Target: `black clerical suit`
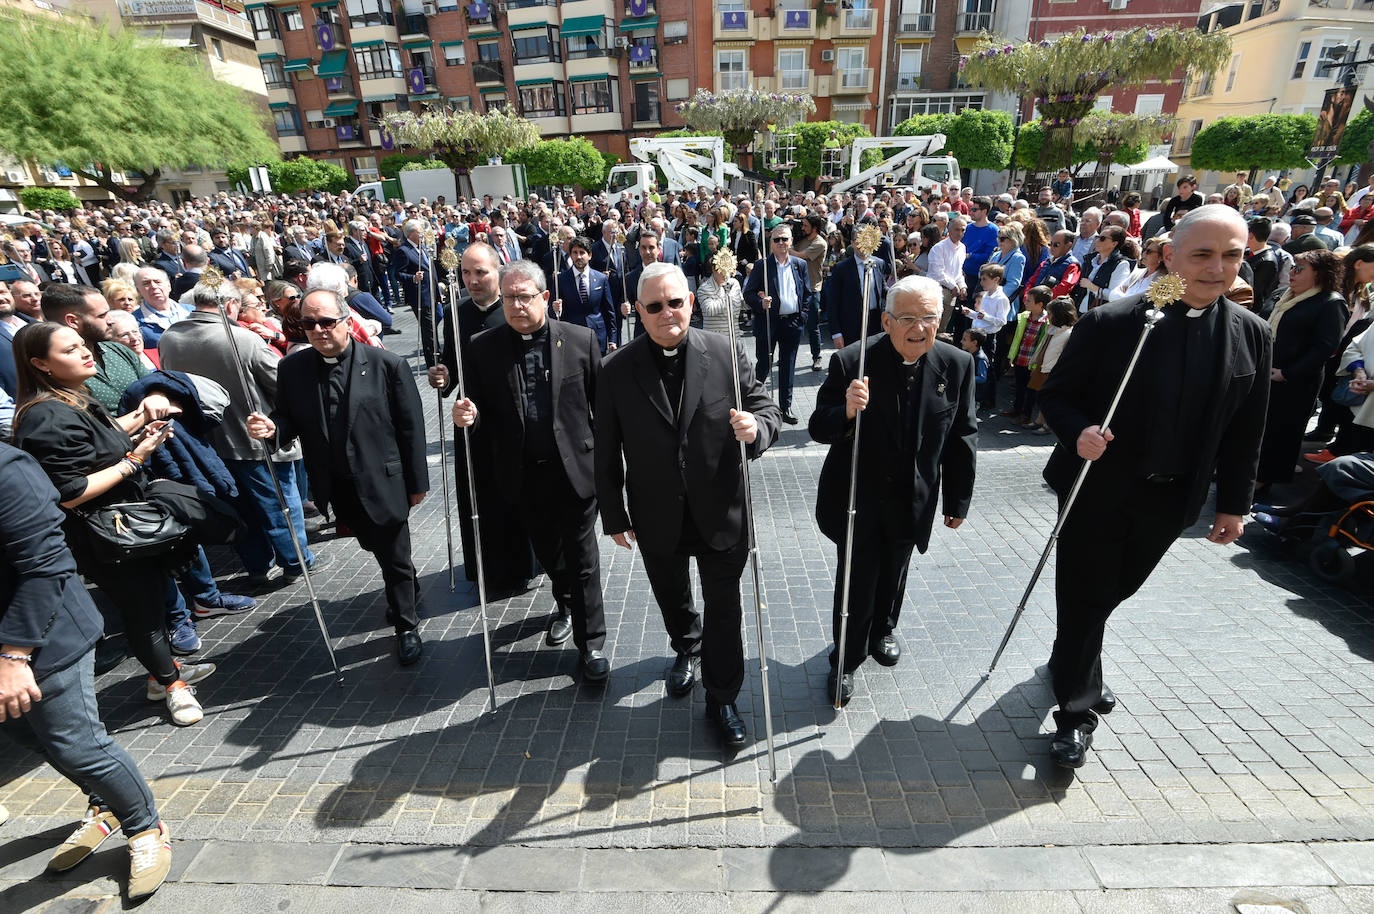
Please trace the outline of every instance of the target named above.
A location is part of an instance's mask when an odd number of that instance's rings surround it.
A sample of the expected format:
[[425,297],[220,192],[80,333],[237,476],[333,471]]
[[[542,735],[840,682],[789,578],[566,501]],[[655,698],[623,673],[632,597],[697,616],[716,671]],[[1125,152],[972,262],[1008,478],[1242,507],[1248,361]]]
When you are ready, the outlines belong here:
[[[525,583],[537,575],[538,570],[522,514],[506,511],[496,490],[496,461],[486,448],[473,448],[473,473],[477,480],[478,510],[482,530],[483,560],[487,586],[494,593],[523,590]],[[455,490],[460,520],[464,573],[467,580],[476,582],[478,569],[476,541],[472,523],[472,486],[463,454],[462,429],[454,428],[454,444],[456,458],[454,462]],[[486,310],[481,309],[465,292],[456,305],[459,338],[463,345],[465,381],[474,382],[469,348],[474,337],[488,330],[507,326],[499,298]],[[443,344],[441,363],[447,368],[448,382],[442,393],[448,397],[456,388],[457,374],[450,315],[446,314],[441,329]]]
[[[1057,702],[1056,726],[1091,731],[1098,721],[1092,708],[1103,699],[1101,651],[1106,621],[1114,609],[1138,590],[1178,535],[1197,520],[1216,471],[1216,512],[1244,516],[1250,509],[1270,384],[1271,336],[1268,325],[1241,306],[1222,298],[1194,317],[1181,301],[1171,304],[1149,338],[1109,428],[1114,438],[1089,472],[1058,541],[1056,577],[1057,632],[1050,663]],[[1093,309],[1081,318],[1039,397],[1040,408],[1058,440],[1043,474],[1063,503],[1082,465],[1076,442],[1085,428],[1101,423],[1138,341],[1149,304],[1143,296],[1134,296]]]
[[350,342],[338,359],[328,359],[312,348],[296,352],[279,362],[276,405],[272,415],[279,446],[299,437],[316,502],[332,506],[340,522],[354,532],[361,547],[374,554],[381,568],[388,607],[386,620],[400,632],[415,629],[419,622],[419,586],[412,558],[409,525],[409,496],[429,491],[423,411],[408,361],[395,353]]
[[[740,452],[729,418],[736,401],[730,358],[737,362],[744,409],[756,418],[757,438],[747,447],[751,459],[762,454],[776,438],[781,419],[779,408],[765,394],[742,347],[733,348],[727,336],[691,329],[670,357],[646,334],[628,343],[605,361],[597,386],[595,453],[597,498],[605,534],[633,530],[674,651],[681,655],[701,655],[702,680],[709,700],[717,706],[734,704],[744,678],[740,579],[747,557],[746,521]],[[695,555],[705,607],[694,610],[688,560]]]
[[[906,365],[885,333],[867,339],[865,371],[869,377],[870,399],[862,422],[848,625],[844,673],[854,672],[877,642],[896,631],[912,549],[927,552],[939,495],[945,516],[966,518],[973,492],[977,438],[974,397],[975,369],[971,355],[941,341],[913,365]],[[820,474],[816,518],[821,532],[838,546],[837,586],[844,578],[844,547],[855,422],[846,416],[846,391],[857,377],[860,343],[856,340],[834,355],[807,428],[814,440],[831,445]],[[836,586],[833,609],[834,640],[838,646],[843,587]]]
[[603,649],[606,632],[597,538],[592,414],[601,355],[596,335],[586,327],[548,320],[540,330],[527,336],[504,324],[478,336],[468,347],[467,394],[479,410],[473,441],[489,458],[502,511],[531,519],[528,532],[536,554],[549,575],[557,605],[571,615],[574,640],[580,651]]

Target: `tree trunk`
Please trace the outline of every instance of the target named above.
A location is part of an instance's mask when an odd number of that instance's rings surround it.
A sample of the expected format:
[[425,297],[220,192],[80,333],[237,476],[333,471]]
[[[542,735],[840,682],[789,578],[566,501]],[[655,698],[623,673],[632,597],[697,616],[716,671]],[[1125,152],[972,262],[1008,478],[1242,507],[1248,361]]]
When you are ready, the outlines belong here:
[[114,181],[110,170],[106,168],[88,171],[78,168],[72,170],[78,175],[90,181],[113,195],[118,199],[131,202],[148,199],[160,178],[161,173],[160,169],[155,169],[152,175],[145,177],[144,183],[131,192],[127,186]]

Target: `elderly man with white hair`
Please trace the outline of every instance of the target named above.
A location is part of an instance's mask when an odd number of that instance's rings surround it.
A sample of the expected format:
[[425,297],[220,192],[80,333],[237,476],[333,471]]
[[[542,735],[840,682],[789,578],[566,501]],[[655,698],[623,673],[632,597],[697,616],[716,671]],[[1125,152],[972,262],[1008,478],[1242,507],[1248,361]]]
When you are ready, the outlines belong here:
[[1071,252],[1079,263],[1086,263],[1093,252],[1097,234],[1102,223],[1103,211],[1097,207],[1090,207],[1082,212],[1079,219],[1078,239],[1074,242]]
[[[852,342],[831,358],[829,374],[819,390],[808,428],[813,439],[830,447],[820,474],[816,513],[819,530],[837,546],[836,586],[832,616],[836,647],[830,654],[829,694],[847,702],[854,692],[853,674],[869,655],[885,666],[895,665],[901,656],[896,634],[912,550],[927,551],[939,499],[945,526],[956,530],[968,513],[973,492],[978,428],[975,416],[975,366],[971,354],[937,339],[942,312],[943,288],[929,277],[907,276],[889,289],[882,321],[884,332],[866,339],[865,377],[859,376],[860,342]],[[845,546],[851,462],[855,446],[859,448],[851,574],[846,579]],[[844,583],[849,580],[849,625],[843,658],[838,655]],[[864,432],[856,443],[855,426],[859,411],[865,411]]]
[[140,307],[134,312],[142,332],[145,348],[156,349],[162,333],[190,313],[190,308],[182,305],[171,297],[171,283],[167,273],[158,267],[145,266],[137,270],[134,276],[134,283],[142,301]]

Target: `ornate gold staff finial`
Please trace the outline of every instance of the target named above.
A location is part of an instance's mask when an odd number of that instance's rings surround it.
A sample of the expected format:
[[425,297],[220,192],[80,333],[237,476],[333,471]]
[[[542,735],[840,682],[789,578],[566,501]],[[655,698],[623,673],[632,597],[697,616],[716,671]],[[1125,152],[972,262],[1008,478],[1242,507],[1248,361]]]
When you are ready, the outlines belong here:
[[448,239],[455,244],[448,244],[439,252],[438,257],[440,263],[446,271],[452,272],[457,269],[459,264],[460,259],[455,249],[456,239]]
[[448,234],[445,239],[445,247],[449,249],[456,249],[458,242],[457,238],[455,234]]
[[211,266],[207,266],[202,272],[201,283],[209,288],[217,290],[224,282],[225,278],[221,272],[215,267]]
[[1186,291],[1186,281],[1176,274],[1171,273],[1160,277],[1152,283],[1145,296],[1151,304],[1160,309],[1182,298]]
[[616,243],[624,245],[628,237],[623,230],[617,229],[615,236]]
[[422,239],[424,244],[428,247],[433,248],[436,241],[436,233],[432,225],[426,225],[422,232]]
[[736,272],[738,264],[735,254],[727,248],[723,248],[717,252],[712,261],[714,269],[720,272],[728,278]]
[[855,233],[853,241],[853,247],[864,259],[870,256],[880,247],[882,240],[882,234],[876,225],[869,224],[864,226]]

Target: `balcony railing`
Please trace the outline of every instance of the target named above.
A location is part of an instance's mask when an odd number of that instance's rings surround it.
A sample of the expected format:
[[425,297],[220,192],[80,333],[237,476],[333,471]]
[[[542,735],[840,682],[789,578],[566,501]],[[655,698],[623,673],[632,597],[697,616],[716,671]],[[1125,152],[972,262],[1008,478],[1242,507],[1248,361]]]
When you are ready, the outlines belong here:
[[325,85],[326,93],[330,98],[337,96],[346,96],[351,97],[356,95],[356,92],[353,81],[350,77],[326,77],[323,81]]
[[900,33],[910,33],[931,32],[935,31],[935,18],[933,14],[901,14],[898,21],[898,29]]
[[429,30],[428,18],[422,14],[405,14],[400,21],[400,35],[429,35]]
[[437,91],[437,82],[433,66],[409,67],[406,72],[407,85],[411,95],[423,95]]
[[801,10],[782,10],[782,31],[804,31],[812,28],[812,11],[808,9]]
[[479,60],[473,64],[472,70],[474,82],[479,83],[495,82],[499,83],[505,81],[503,62]]
[[813,69],[788,69],[778,71],[778,88],[782,90],[810,90],[812,81]]
[[867,91],[872,84],[872,68],[854,68],[845,70],[840,73],[839,90],[844,91]]
[[631,70],[644,70],[657,68],[657,47],[653,44],[633,45],[629,50],[629,65]]
[[356,120],[352,120],[344,122],[339,122],[335,127],[336,138],[340,143],[351,142],[357,142],[361,143],[363,140],[363,133],[360,122]]
[[978,12],[966,12],[959,15],[958,22],[960,32],[972,32],[991,31],[993,23],[993,11],[980,11]]
[[864,31],[874,29],[876,20],[876,11],[872,9],[848,9],[844,11],[843,28],[848,31]]
[[720,31],[725,32],[737,31],[748,32],[750,13],[747,9],[738,11],[719,11]]
[[633,122],[638,123],[661,123],[661,104],[657,102],[637,102],[633,106]]
[[917,90],[921,88],[922,80],[922,74],[917,72],[898,72],[896,79],[896,89],[899,91],[906,91]]
[[473,2],[465,4],[464,9],[467,21],[471,25],[490,25],[493,21],[493,11],[491,2]]
[[744,71],[722,71],[717,73],[717,82],[721,91],[736,89],[745,89],[749,87],[751,74]]
[[629,18],[634,19],[657,14],[656,4],[656,0],[625,0],[623,7],[623,12],[624,18]]

